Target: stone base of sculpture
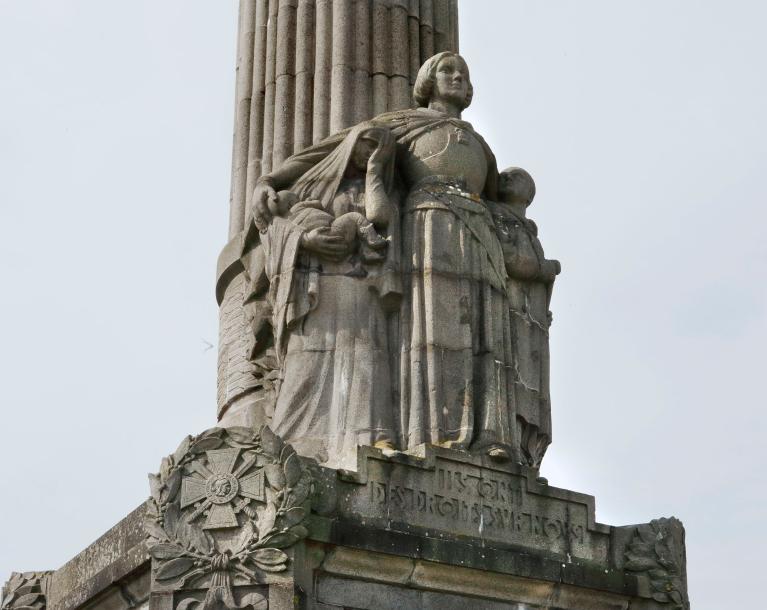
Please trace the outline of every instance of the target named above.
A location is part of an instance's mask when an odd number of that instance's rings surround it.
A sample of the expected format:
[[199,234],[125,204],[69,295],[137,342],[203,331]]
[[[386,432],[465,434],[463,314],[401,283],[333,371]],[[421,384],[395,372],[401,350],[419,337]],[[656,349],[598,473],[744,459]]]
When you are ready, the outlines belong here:
[[4,590],[3,610],[26,608],[61,610],[72,608],[177,610],[398,609],[652,610],[688,608],[683,526],[675,519],[660,519],[644,525],[613,527],[595,522],[593,497],[549,486],[532,468],[498,463],[452,450],[423,445],[420,455],[385,455],[375,448],[359,448],[357,471],[332,470],[302,457],[269,430],[214,428],[196,437],[186,437],[177,450],[162,461],[160,473],[151,476],[152,498],[57,572],[15,574]]

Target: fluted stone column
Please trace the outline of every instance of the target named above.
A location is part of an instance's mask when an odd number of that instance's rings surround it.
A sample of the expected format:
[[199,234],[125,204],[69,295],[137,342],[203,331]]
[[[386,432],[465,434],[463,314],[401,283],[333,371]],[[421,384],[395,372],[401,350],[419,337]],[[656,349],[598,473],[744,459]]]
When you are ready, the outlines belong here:
[[247,289],[240,256],[249,219],[249,198],[258,177],[278,167],[286,158],[334,132],[381,113],[411,107],[411,89],[421,63],[436,52],[458,49],[457,0],[241,0],[238,38],[235,118],[230,203],[229,241],[219,259],[216,294],[220,307],[218,386],[218,418],[229,412],[225,423],[252,424],[252,406],[261,383],[247,357],[252,334],[242,304]]

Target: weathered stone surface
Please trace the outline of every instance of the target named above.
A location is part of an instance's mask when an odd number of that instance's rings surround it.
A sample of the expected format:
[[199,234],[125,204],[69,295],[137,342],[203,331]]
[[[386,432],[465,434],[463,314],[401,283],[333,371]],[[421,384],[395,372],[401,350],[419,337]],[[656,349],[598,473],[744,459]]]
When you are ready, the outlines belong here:
[[354,550],[342,547],[337,547],[327,553],[322,564],[322,570],[336,575],[357,579],[371,579],[371,575],[375,575],[372,580],[405,585],[410,582],[415,568],[415,561],[411,558]]
[[643,594],[652,598],[656,601],[681,609],[690,606],[687,591],[685,533],[682,523],[674,518],[661,518],[646,524],[617,528],[613,534],[615,559],[615,564],[627,571],[637,574],[638,586]]
[[[338,0],[302,0],[295,2],[241,0],[238,38],[236,100],[230,205],[230,245],[241,244],[250,219],[248,204],[256,179],[276,168],[288,154],[300,151],[339,129],[370,118],[375,114],[407,108],[411,104],[409,87],[421,62],[409,59],[423,60],[442,50],[458,50],[456,0],[420,0],[407,11],[403,2]],[[264,404],[252,393],[257,392],[263,372],[245,358],[242,344],[232,331],[247,332],[244,325],[238,327],[244,316],[242,300],[236,297],[239,287],[230,288],[230,282],[242,284],[244,272],[241,267],[236,274],[218,275],[219,302],[222,306],[218,378],[219,418],[231,407],[224,425],[242,425],[250,420],[262,424]],[[435,37],[434,12],[440,15],[439,35]]]
[[521,457],[528,466],[539,467],[552,436],[551,423],[549,332],[552,316],[549,310],[554,280],[561,270],[559,261],[545,259],[536,224],[526,218],[526,210],[535,196],[535,185],[531,176],[520,168],[508,168],[499,174],[498,202],[489,203],[503,252],[507,273],[506,287],[510,304],[513,359],[514,391]]
[[150,572],[148,563],[144,563],[141,568],[109,587],[81,606],[82,610],[133,610],[147,608],[149,602],[150,580]]
[[[197,610],[212,603],[211,594],[229,607],[292,608],[298,601],[306,608],[379,608],[383,607],[426,608],[525,608],[657,610],[687,608],[682,525],[674,519],[615,529],[593,522],[593,498],[536,483],[534,469],[494,463],[490,460],[440,448],[424,448],[423,456],[388,456],[372,448],[361,449],[358,471],[333,471],[303,461],[303,466],[276,466],[275,456],[296,456],[277,439],[269,436],[258,445],[251,431],[218,429],[185,440],[152,481],[155,507],[138,509],[101,539],[44,581],[49,607],[58,609],[123,610],[145,607],[150,596],[153,610]],[[211,494],[224,505],[239,503],[230,496],[235,485],[261,498],[260,487],[240,483],[257,472],[239,469],[250,453],[257,455],[254,470],[264,470],[266,488],[290,497],[294,487],[272,488],[271,481],[311,480],[313,514],[304,521],[307,537],[303,542],[296,537],[271,543],[267,565],[243,564],[256,578],[238,572],[234,558],[216,560],[225,546],[234,551],[238,540],[270,537],[265,521],[270,503],[251,499],[257,517],[245,519],[244,508],[237,514],[237,527],[228,527],[198,510]],[[201,538],[213,541],[209,553],[197,558],[204,573],[183,585],[163,576],[184,568],[170,564],[198,550]],[[546,521],[564,516],[571,540],[569,550],[560,536],[546,537]],[[150,581],[150,564],[143,540],[142,521],[151,533],[150,546],[158,555]],[[511,513],[522,508],[534,529],[518,529]],[[290,505],[281,513],[292,525],[299,516]],[[235,478],[228,489],[216,484],[227,473]],[[577,526],[584,527],[583,542],[575,543]],[[490,524],[497,518],[504,526],[498,534]],[[233,464],[231,450],[240,450]],[[683,596],[679,605],[673,590]],[[257,543],[247,554],[258,553]]]
[[557,609],[625,610],[630,607],[630,597],[583,589],[560,583],[539,581],[461,567],[414,560],[393,559],[385,555],[345,549],[337,549],[328,555],[318,574],[315,599],[325,604],[374,610],[386,608],[485,608],[489,610],[522,610],[528,608]]
[[[534,469],[511,465],[502,466],[489,459],[427,446],[421,456],[385,456],[379,450],[360,448],[358,470],[335,473],[323,469],[315,471],[316,503],[322,509],[310,520],[310,539],[336,545],[324,556],[323,569],[346,578],[451,591],[453,567],[472,568],[478,585],[471,595],[482,595],[487,583],[500,582],[504,575],[525,579],[528,589],[502,598],[532,604],[558,603],[557,608],[687,608],[683,528],[675,518],[644,525],[616,529],[594,522],[594,498],[539,483]],[[420,595],[397,590],[396,594],[425,603]],[[326,593],[322,603],[331,603],[333,597]]]
[[[490,573],[531,579],[536,582],[518,601],[538,607],[651,608],[688,606],[685,578],[683,528],[674,519],[631,528],[609,528],[594,521],[594,498],[548,486],[536,476],[552,436],[548,333],[553,282],[560,271],[560,262],[545,258],[535,223],[525,217],[535,193],[533,178],[518,167],[499,172],[487,144],[459,114],[472,101],[473,91],[465,62],[455,53],[430,53],[457,44],[456,3],[438,0],[316,3],[313,145],[284,160],[276,150],[290,116],[268,116],[265,122],[263,175],[250,183],[253,222],[243,225],[239,263],[248,286],[229,278],[239,270],[235,247],[216,293],[235,295],[226,306],[228,315],[237,311],[236,299],[244,298],[251,340],[248,359],[257,371],[250,398],[221,421],[228,427],[249,410],[259,412],[248,421],[266,421],[301,453],[327,466],[350,471],[340,474],[313,467],[316,491],[309,539],[336,546],[324,561],[327,566],[338,564],[340,546],[393,557],[360,555],[351,572],[316,580],[321,593],[314,601],[331,607],[427,606],[465,603],[441,592],[416,591],[414,562],[431,562],[450,573],[458,565]],[[317,143],[318,136],[399,104],[411,84],[417,109],[374,117],[370,122]],[[267,36],[266,105],[272,104],[269,44],[277,44],[271,59],[285,84],[295,76],[280,56],[280,44]],[[366,129],[389,132],[397,145],[383,155],[382,137],[363,136]],[[386,239],[385,259],[365,259],[376,239]],[[283,44],[290,40],[293,12],[280,16]],[[296,4],[270,4],[271,22],[277,22],[278,9],[294,11]],[[367,575],[369,560],[377,563],[389,582]],[[375,140],[375,152],[364,155],[356,148],[366,138]],[[376,581],[381,590],[347,583],[345,579]],[[392,290],[386,303],[380,285],[388,273]],[[296,65],[308,66],[307,48],[298,48]],[[451,576],[435,587],[450,590]],[[355,464],[357,446],[375,446],[364,450]],[[307,82],[296,89],[307,99]],[[384,179],[392,164],[395,180]],[[350,106],[348,96],[364,91]],[[392,210],[378,218],[375,208]],[[482,597],[484,588],[466,594]],[[356,39],[356,50],[344,43]]]
[[[150,477],[151,498],[147,502],[144,524],[149,554],[152,558],[152,593],[160,604],[171,591],[181,610],[220,610],[249,606],[256,610],[267,610],[270,591],[258,586],[270,580],[268,576],[287,571],[291,557],[285,552],[308,533],[305,524],[311,490],[311,475],[293,449],[265,427],[260,430],[233,428],[212,428],[195,437],[186,437],[174,453],[163,459],[159,473]],[[276,582],[286,581],[284,577],[277,577]]]
[[24,609],[45,610],[47,602],[47,592],[52,571],[40,572],[13,573],[0,592],[0,610],[19,610]]
[[[491,150],[460,114],[474,96],[467,65],[458,54],[432,52],[457,47],[456,0],[241,0],[230,242],[220,257],[216,292],[221,308],[218,403],[221,426],[185,440],[150,479],[152,498],[57,572],[14,574],[4,590],[1,610],[135,610],[321,610],[402,608],[516,610],[689,610],[683,526],[674,518],[615,528],[594,522],[594,498],[547,485],[536,472],[551,438],[548,337],[551,292],[560,264],[545,258],[535,225],[524,216],[536,190],[531,176],[517,167],[499,173]],[[329,133],[393,109],[400,109],[317,142]],[[246,214],[246,199],[252,191],[253,219]],[[411,85],[417,109],[408,109]]]
[[118,584],[145,565],[148,557],[144,541],[144,533],[142,525],[145,509],[141,506],[133,511],[124,519],[82,552],[52,574],[48,594],[48,606],[50,610],[62,610],[78,607],[110,587]]
[[[289,158],[280,169],[258,179],[253,198],[253,239],[245,267],[253,287],[245,302],[261,302],[257,336],[251,360],[273,347],[276,357],[275,407],[270,425],[301,453],[331,467],[348,466],[358,445],[373,445],[389,450],[413,451],[424,442],[538,467],[551,433],[548,391],[548,288],[529,310],[525,290],[516,290],[511,279],[530,249],[536,257],[541,243],[509,240],[505,251],[491,206],[499,196],[518,198],[514,172],[499,174],[488,144],[459,115],[474,96],[467,65],[460,56],[446,51],[428,59],[418,72],[412,94],[419,108],[383,115],[332,137]],[[533,279],[543,281],[541,268],[559,264],[537,259]],[[348,235],[335,225],[354,216]]]
[[610,528],[594,522],[594,501],[592,497],[536,483],[535,471],[512,465],[505,466],[464,453],[425,446],[422,458],[399,456],[385,458],[380,452],[361,450],[357,473],[349,473],[339,485],[337,515],[362,520],[369,525],[402,532],[427,531],[431,537],[470,537],[488,543],[496,542],[550,552],[565,557],[578,558],[607,565]]

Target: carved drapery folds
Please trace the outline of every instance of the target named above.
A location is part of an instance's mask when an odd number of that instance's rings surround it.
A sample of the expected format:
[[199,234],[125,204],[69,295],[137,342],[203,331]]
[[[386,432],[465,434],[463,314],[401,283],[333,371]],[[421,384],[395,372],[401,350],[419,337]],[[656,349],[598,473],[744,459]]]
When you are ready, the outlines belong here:
[[[268,423],[301,453],[331,467],[348,467],[358,445],[374,445],[386,450],[412,451],[424,443],[484,454],[496,460],[517,462],[537,468],[551,439],[548,338],[549,300],[560,263],[545,259],[535,225],[523,216],[535,192],[531,176],[516,167],[500,173],[487,142],[459,115],[474,97],[467,65],[459,55],[445,51],[429,58],[419,70],[412,93],[418,108],[383,114],[333,135],[288,159],[283,167],[259,179],[253,194],[253,219],[240,246],[240,261],[248,281],[242,297],[250,335],[248,359],[262,386],[252,394],[254,418]],[[222,425],[232,425],[232,413],[226,413]]]
[[287,157],[339,130],[383,112],[411,107],[410,92],[420,66],[426,59],[443,50],[458,51],[457,0],[241,0],[240,9],[237,60],[236,98],[230,224],[230,239],[245,227],[247,199],[258,177],[279,166]]
[[[548,305],[554,276],[517,277],[515,264],[526,255],[505,250],[532,250],[543,266],[541,243],[532,232],[526,244],[506,243],[500,255],[499,237],[481,236],[489,222],[480,219],[497,199],[499,179],[492,152],[473,129],[459,120],[460,110],[471,101],[471,90],[453,117],[446,145],[430,134],[444,128],[418,114],[397,118],[385,112],[430,104],[431,86],[412,96],[424,62],[445,49],[458,49],[457,8],[455,0],[243,0],[241,7],[231,211],[231,241],[220,258],[216,293],[221,307],[218,408],[222,426],[258,426],[271,423],[280,402],[280,388],[300,381],[279,360],[274,344],[274,303],[265,267],[270,265],[252,215],[252,195],[262,177],[268,178],[308,150],[317,152],[307,169],[328,153],[342,136],[326,137],[374,115],[378,124],[392,129],[398,144],[395,207],[402,225],[383,231],[391,249],[397,248],[406,295],[411,272],[428,275],[427,268],[437,261],[454,260],[432,278],[452,275],[493,288],[482,297],[467,285],[430,281],[445,296],[463,292],[453,307],[439,313],[426,303],[426,329],[411,326],[421,318],[415,309],[379,320],[372,314],[366,323],[388,327],[373,334],[386,337],[385,345],[372,342],[372,353],[390,352],[388,365],[376,365],[370,375],[361,377],[359,388],[378,383],[377,391],[352,398],[358,402],[390,393],[391,416],[359,430],[358,444],[377,444],[386,449],[409,449],[423,442],[487,451],[489,455],[538,467],[551,440],[550,403],[548,392]],[[466,237],[428,236],[420,233],[436,230],[425,226],[399,240],[415,215],[441,219],[442,214],[409,213],[406,200],[416,192],[416,183],[430,175],[447,177],[443,184],[459,188],[455,193],[444,193],[440,198],[479,198],[479,207],[464,214],[465,204],[448,205],[459,218],[444,225],[446,231],[466,229]],[[458,352],[483,351],[486,363],[472,365]],[[335,288],[326,286],[324,298],[313,296],[321,311],[333,297]],[[490,251],[489,265],[497,269],[485,277],[480,260]],[[423,163],[408,161],[400,154],[410,147]],[[431,337],[422,356],[410,350],[422,350],[418,333]],[[346,406],[340,405],[334,420],[343,429]],[[281,430],[304,453],[301,436]],[[459,239],[461,252],[439,249]],[[303,315],[301,325],[330,314]],[[351,306],[375,311],[376,303],[363,306],[360,298]],[[323,461],[333,450],[307,453]],[[372,356],[356,354],[351,360],[366,364]],[[315,406],[321,412],[330,409],[327,397]],[[437,76],[437,62],[431,62],[429,82]],[[415,333],[411,347],[401,333]],[[280,187],[290,189],[300,173]],[[437,245],[439,253],[417,252]],[[327,275],[344,276],[348,270],[337,270]],[[349,376],[335,366],[333,375]],[[352,380],[347,390],[359,393]],[[450,318],[434,323],[436,314]],[[459,329],[467,318],[471,329]],[[352,281],[351,293],[362,284]],[[322,372],[309,365],[311,375]]]
[[[334,132],[387,111],[411,107],[410,91],[421,63],[441,50],[458,50],[457,0],[241,0],[238,42],[236,92],[229,235],[230,243],[219,258],[216,293],[220,309],[217,400],[219,418],[241,406],[261,412],[262,387],[269,393],[273,380],[265,377],[262,367],[250,359],[253,309],[265,307],[262,299],[244,308],[243,299],[247,284],[240,256],[249,220],[249,199],[258,178],[278,167],[284,159]],[[255,424],[246,416],[237,419],[238,424]]]
[[282,572],[288,569],[291,557],[285,551],[308,534],[305,524],[312,484],[310,474],[293,449],[267,428],[258,431],[242,428],[213,428],[195,437],[187,437],[173,454],[163,459],[159,473],[150,475],[151,498],[147,502],[145,528],[149,553],[152,559],[154,591],[176,591],[179,609],[248,608],[259,610],[268,607],[263,592],[252,587],[264,582],[264,574]]

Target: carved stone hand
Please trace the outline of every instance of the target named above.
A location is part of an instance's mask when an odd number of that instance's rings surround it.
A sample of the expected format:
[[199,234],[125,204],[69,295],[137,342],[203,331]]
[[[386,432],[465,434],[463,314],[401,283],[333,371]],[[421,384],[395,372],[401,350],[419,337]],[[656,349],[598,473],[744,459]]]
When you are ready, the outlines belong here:
[[339,235],[334,235],[329,233],[330,229],[327,227],[320,227],[303,234],[301,241],[301,247],[305,250],[331,260],[340,260],[349,253],[349,246],[344,241],[343,237]]
[[273,217],[278,214],[278,199],[276,191],[269,178],[263,177],[257,183],[254,190],[252,200],[253,218],[258,230],[262,232],[266,230]]
[[541,272],[542,280],[547,281],[554,281],[555,277],[561,272],[561,263],[557,260],[550,260],[546,259],[541,262]]

